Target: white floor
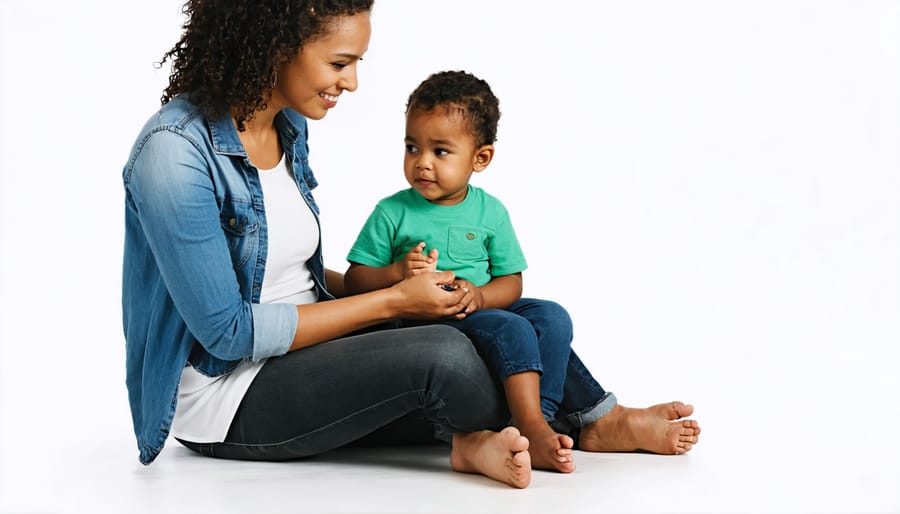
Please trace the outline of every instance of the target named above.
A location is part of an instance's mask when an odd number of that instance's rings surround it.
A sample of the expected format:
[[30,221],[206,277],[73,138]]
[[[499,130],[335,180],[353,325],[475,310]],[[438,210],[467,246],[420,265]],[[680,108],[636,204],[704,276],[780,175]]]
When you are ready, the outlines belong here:
[[[702,442],[688,455],[675,457],[640,454],[576,454],[578,469],[571,476],[537,471],[528,490],[515,490],[482,477],[455,473],[449,469],[447,447],[355,449],[343,450],[305,461],[286,463],[249,463],[201,458],[172,441],[152,466],[140,466],[131,437],[122,393],[110,382],[103,393],[88,376],[58,394],[57,400],[39,397],[25,401],[15,394],[6,395],[0,441],[0,513],[138,513],[419,512],[900,512],[900,454],[897,443],[898,410],[888,390],[880,392],[868,388],[878,383],[897,391],[897,378],[878,373],[896,365],[873,362],[871,381],[857,374],[857,387],[831,385],[829,373],[839,369],[838,363],[818,360],[818,371],[804,371],[801,380],[790,385],[772,376],[754,388],[731,388],[740,381],[707,382],[697,402],[697,416],[704,428]],[[730,368],[734,378],[742,380],[747,376],[736,366]],[[822,389],[822,394],[809,394],[810,388]],[[784,387],[789,393],[778,395],[776,389]],[[701,372],[702,382],[711,377]]]

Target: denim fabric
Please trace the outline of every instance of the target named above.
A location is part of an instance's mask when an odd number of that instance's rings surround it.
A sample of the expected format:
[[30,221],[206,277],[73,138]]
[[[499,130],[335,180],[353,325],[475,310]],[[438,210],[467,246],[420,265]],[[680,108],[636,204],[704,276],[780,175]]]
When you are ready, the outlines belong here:
[[566,378],[563,389],[563,399],[557,417],[549,423],[556,432],[569,435],[575,441],[575,449],[579,449],[579,441],[582,428],[598,420],[610,412],[617,403],[617,397],[611,392],[605,391],[589,372],[576,353],[572,351],[567,362],[566,373]]
[[476,311],[462,320],[449,321],[445,323],[458,329],[469,337],[498,379],[505,380],[509,375],[526,371],[540,371],[540,401],[543,414],[548,421],[554,419],[563,397],[563,391],[573,334],[572,322],[566,310],[557,303],[545,300],[522,298],[505,309],[488,309]]
[[[179,440],[188,448],[212,457],[247,460],[286,460],[311,456],[351,444],[422,444],[436,439],[448,442],[453,432],[468,432],[486,429],[496,430],[509,423],[509,414],[500,384],[495,380],[469,340],[452,328],[440,325],[426,325],[358,334],[296,351],[267,361],[246,394],[224,443],[197,443]],[[551,425],[558,433],[570,435],[578,446],[581,428],[608,413],[616,403],[615,395],[603,390],[574,353],[570,352],[566,367],[563,402]]]
[[562,404],[560,409],[566,419],[575,427],[579,428],[593,423],[609,412],[617,403],[617,399],[613,393],[605,391],[590,373],[574,351],[570,355],[567,365]]
[[208,456],[233,459],[274,461],[307,457],[349,444],[388,427],[394,434],[390,440],[407,444],[421,442],[422,419],[432,426],[438,439],[447,440],[452,433],[502,428],[508,416],[502,393],[468,340],[458,331],[441,324],[359,334],[302,349],[267,361],[246,394],[224,443],[196,443],[181,441],[186,446]]
[[[141,463],[149,464],[162,449],[174,415],[178,381],[187,362],[203,373],[214,377],[231,371],[241,359],[261,359],[287,352],[297,324],[296,306],[287,304],[258,304],[267,252],[267,234],[262,192],[256,168],[250,163],[230,116],[209,120],[184,96],[167,103],[146,123],[137,138],[123,172],[125,195],[125,232],[122,295],[123,323],[126,342],[126,383]],[[317,185],[308,163],[306,119],[291,110],[283,110],[276,118],[276,127],[300,193],[317,217],[318,209],[310,191]],[[308,263],[321,301],[333,298],[326,292],[321,245]]]

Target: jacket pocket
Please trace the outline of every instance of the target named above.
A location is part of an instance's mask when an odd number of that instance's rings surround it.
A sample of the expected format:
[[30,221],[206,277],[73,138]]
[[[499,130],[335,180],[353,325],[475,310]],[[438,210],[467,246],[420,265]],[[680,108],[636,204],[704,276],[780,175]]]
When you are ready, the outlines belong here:
[[236,268],[245,264],[258,245],[259,222],[252,205],[248,202],[237,200],[226,200],[222,206],[220,213],[220,222],[227,241],[233,264]]

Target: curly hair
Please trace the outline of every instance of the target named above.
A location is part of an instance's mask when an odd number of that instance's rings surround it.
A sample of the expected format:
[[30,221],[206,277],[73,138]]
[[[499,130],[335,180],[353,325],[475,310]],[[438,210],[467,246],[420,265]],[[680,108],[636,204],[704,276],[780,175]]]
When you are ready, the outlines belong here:
[[277,67],[293,58],[303,44],[327,33],[332,22],[339,17],[370,11],[375,0],[187,0],[182,10],[186,17],[181,38],[163,57],[157,66],[171,60],[169,83],[160,100],[164,105],[180,93],[190,93],[192,101],[200,106],[208,117],[232,114],[240,131],[244,131],[244,123],[252,118],[254,113],[266,107],[273,91]]
[[407,115],[414,110],[430,112],[437,107],[456,108],[467,122],[477,146],[492,144],[496,141],[497,126],[500,116],[499,101],[486,81],[464,71],[443,71],[431,75],[410,94],[406,108]]

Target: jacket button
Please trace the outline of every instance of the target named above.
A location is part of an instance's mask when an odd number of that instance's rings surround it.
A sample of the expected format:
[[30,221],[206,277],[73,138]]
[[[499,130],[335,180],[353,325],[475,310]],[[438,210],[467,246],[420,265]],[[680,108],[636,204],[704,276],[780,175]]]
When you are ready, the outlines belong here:
[[236,226],[236,219],[234,218],[230,218],[228,224],[229,222],[229,226],[233,228],[234,227]]
[[469,240],[473,240],[475,239],[475,235],[472,233],[468,233],[467,232],[466,237]]

